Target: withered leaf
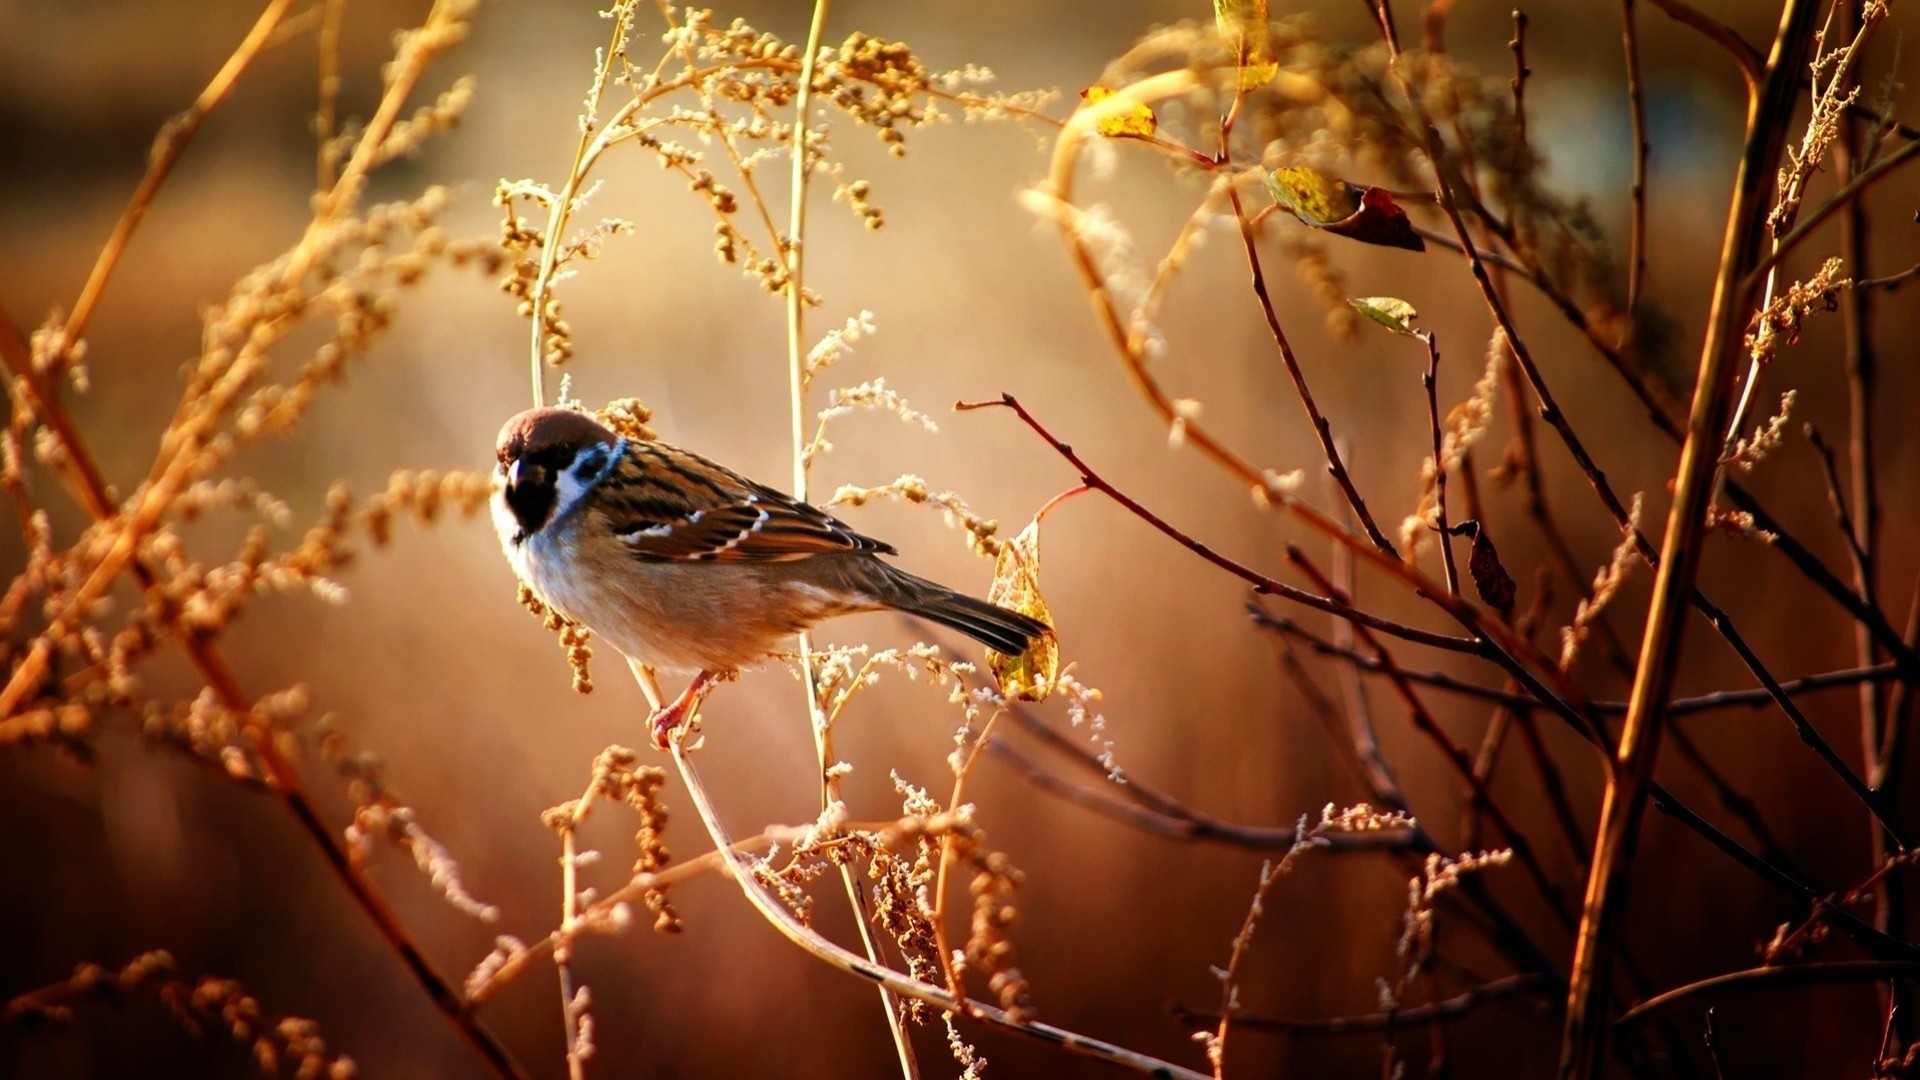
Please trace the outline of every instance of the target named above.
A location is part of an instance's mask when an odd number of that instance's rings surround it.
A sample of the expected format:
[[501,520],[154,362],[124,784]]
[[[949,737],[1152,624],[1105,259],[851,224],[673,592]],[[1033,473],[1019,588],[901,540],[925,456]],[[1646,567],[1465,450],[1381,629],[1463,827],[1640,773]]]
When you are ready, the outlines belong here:
[[1299,219],[1303,224],[1365,243],[1424,252],[1425,240],[1413,229],[1410,219],[1387,190],[1377,187],[1361,187],[1327,176],[1311,166],[1293,166],[1272,170],[1264,179],[1276,203]]
[[[1039,522],[1037,518],[1003,546],[996,562],[994,580],[987,597],[988,601],[1051,624],[1051,614],[1039,589]],[[1057,636],[1050,629],[1033,640],[1025,651],[1015,657],[989,651],[989,664],[1005,697],[1032,701],[1043,701],[1050,693],[1058,676],[1059,654]]]
[[1082,90],[1080,95],[1090,109],[1096,111],[1095,128],[1099,134],[1109,137],[1150,137],[1156,133],[1157,119],[1151,107],[1117,94],[1112,88],[1092,86]]

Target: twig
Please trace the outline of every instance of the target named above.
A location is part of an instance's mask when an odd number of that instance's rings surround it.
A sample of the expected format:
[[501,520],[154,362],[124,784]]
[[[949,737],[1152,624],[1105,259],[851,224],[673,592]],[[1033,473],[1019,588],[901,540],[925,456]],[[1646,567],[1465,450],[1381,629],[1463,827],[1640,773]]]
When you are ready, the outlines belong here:
[[1049,1024],[1017,1021],[1002,1010],[978,1001],[958,1002],[944,990],[919,981],[835,945],[801,923],[761,886],[752,869],[738,856],[681,739],[675,737],[671,747],[674,760],[708,832],[746,899],[782,936],[831,967],[882,986],[899,996],[918,1000],[943,1011],[969,1017],[1071,1052],[1152,1076],[1188,1080],[1207,1080],[1206,1074]]
[[1716,1037],[1713,1025],[1714,1010],[1710,1006],[1705,1013],[1703,1042],[1714,1071],[1715,1080],[1725,1080],[1724,1071],[1719,1057]]
[[1656,782],[1649,787],[1649,795],[1654,807],[1706,840],[1738,863],[1781,891],[1793,896],[1847,934],[1866,952],[1881,959],[1920,963],[1920,946],[1883,933],[1834,902],[1790,871],[1755,854],[1703,819]]
[[1633,852],[1659,746],[1665,701],[1678,665],[1686,601],[1694,595],[1707,501],[1712,492],[1733,392],[1734,361],[1751,294],[1740,277],[1758,256],[1764,223],[1763,204],[1783,144],[1797,78],[1792,75],[1812,35],[1815,6],[1810,0],[1787,0],[1769,63],[1765,86],[1749,105],[1745,146],[1735,185],[1693,404],[1640,653],[1641,658],[1617,755],[1618,767],[1608,780],[1576,952],[1560,1067],[1561,1077],[1584,1079],[1598,1074],[1607,1047],[1602,1028],[1606,978],[1626,901]]
[[[1853,557],[1854,591],[1875,611],[1881,608],[1876,560],[1880,515],[1874,398],[1878,363],[1871,331],[1871,291],[1876,283],[1859,281],[1837,298],[1842,319],[1844,360],[1848,392],[1849,472],[1852,512],[1849,516],[1829,451],[1819,447],[1829,480],[1830,498]],[[1859,724],[1868,785],[1883,798],[1897,802],[1899,761],[1886,753],[1886,689],[1878,684],[1865,684],[1858,693]],[[1854,199],[1840,218],[1840,257],[1855,274],[1868,264],[1870,230],[1864,200]],[[1875,927],[1903,937],[1906,882],[1890,875],[1874,886]],[[1841,129],[1831,151],[1838,180],[1843,185],[1851,180],[1859,168],[1859,123],[1850,110],[1840,118]],[[1870,666],[1881,657],[1873,630],[1858,621],[1853,626],[1856,663]],[[1888,1039],[1896,1033],[1896,1017],[1903,1042],[1911,1042],[1915,1032],[1910,1016],[1898,1010],[1898,996],[1886,992],[1882,997],[1888,1013]],[[1841,2],[1842,33],[1859,34],[1863,15],[1859,3]],[[1880,827],[1869,825],[1874,862],[1885,863],[1890,852],[1887,837]],[[1844,98],[1849,84],[1843,83],[1835,89]]]
[[1920,682],[1920,655],[1878,607],[1869,604],[1828,569],[1818,555],[1782,530],[1778,521],[1745,489],[1730,481],[1726,485],[1726,492],[1735,507],[1753,517],[1755,527],[1775,537],[1768,546],[1783,554],[1812,583],[1837,601],[1850,617],[1870,630],[1877,645],[1886,651],[1901,668],[1903,682]]
[[1699,32],[1724,49],[1734,61],[1747,83],[1750,92],[1757,89],[1765,73],[1765,60],[1758,50],[1729,26],[1714,19],[1683,0],[1648,0],[1655,6],[1677,21]]
[[[1757,804],[1741,792],[1725,777],[1707,754],[1699,747],[1684,725],[1669,724],[1668,736],[1683,758],[1687,760],[1716,791],[1725,810],[1748,829],[1759,846],[1762,857],[1783,868],[1798,873],[1784,847],[1762,818]],[[1670,707],[1669,716],[1675,715]]]
[[[528,1073],[472,1013],[446,979],[434,967],[371,879],[355,864],[306,791],[296,767],[282,752],[272,731],[261,723],[222,655],[205,636],[175,620],[169,627],[199,674],[224,707],[239,718],[266,781],[338,879],[443,1016],[496,1075],[523,1079]],[[73,466],[65,475],[78,503],[97,521],[121,520],[121,539],[99,568],[103,586],[126,567],[148,589],[158,581],[135,555],[135,540],[152,522],[183,475],[176,467],[155,462],[167,481],[148,488],[130,522],[108,496],[105,482],[87,445],[51,387],[41,385],[29,349],[10,320],[0,319],[0,356]],[[322,200],[286,270],[288,281],[305,273],[310,241],[339,214],[359,185],[420,74],[415,64],[399,69],[329,197]],[[131,207],[123,222],[129,234],[145,207],[140,195],[141,210]],[[96,266],[95,278],[103,284],[112,262]],[[223,72],[238,73],[231,60]]]
[[[554,960],[559,986],[567,1046],[566,1061],[570,1080],[583,1080],[585,1057],[591,1052],[585,1041],[585,1031],[577,1004],[579,1000],[571,969],[571,942],[578,920],[577,860],[572,822],[561,828],[563,905],[561,925],[562,934],[554,949]],[[584,816],[585,808],[591,799],[592,787],[571,810],[574,822]]]
[[[807,416],[806,395],[807,381],[804,336],[805,293],[803,279],[807,197],[812,169],[807,145],[811,128],[812,85],[831,0],[815,0],[799,74],[791,141],[790,210],[784,254],[788,377],[794,498],[805,501],[808,491]],[[801,632],[797,644],[808,718],[816,749],[822,809],[842,799],[830,724],[819,713],[809,634]],[[902,1076],[907,1080],[917,1080],[920,1072],[901,1004],[886,985],[878,988]],[[838,868],[867,958],[877,965],[880,961],[879,947],[874,935],[865,895],[849,862],[841,861]]]
[[1875,960],[1871,961],[1844,961],[1761,967],[1731,972],[1696,981],[1663,993],[1642,1003],[1620,1017],[1615,1023],[1615,1030],[1621,1033],[1654,1017],[1701,998],[1812,985],[1835,985],[1891,979],[1920,979],[1920,962]]
[[317,147],[316,154],[316,191],[323,192],[330,188],[335,180],[339,146],[335,143],[336,117],[340,80],[340,32],[345,10],[345,0],[322,0],[323,4],[318,45],[318,106],[314,123]]
[[1813,210],[1802,214],[1797,224],[1777,242],[1772,253],[1748,270],[1740,285],[1742,292],[1747,292],[1834,214],[1862,196],[1872,186],[1920,154],[1920,141],[1911,141],[1887,153],[1844,183],[1825,201]]
[[[1897,808],[1865,783],[1859,775],[1818,731],[1746,642],[1733,628],[1725,612],[1709,602],[1696,590],[1693,595],[1693,604],[1731,647],[1749,670],[1759,678],[1771,699],[1788,717],[1798,736],[1854,794],[1904,850],[1912,846],[1909,834],[1899,818]],[[1633,713],[1630,699],[1629,717]]]
[[[1363,688],[1350,668],[1342,686],[1350,701],[1345,725],[1331,701],[1313,682],[1289,650],[1283,647],[1281,655],[1286,672],[1327,728],[1335,744],[1350,762],[1372,802],[1413,816],[1409,800],[1378,748]],[[1480,917],[1473,925],[1520,969],[1531,971],[1554,986],[1565,985],[1549,959],[1505,908],[1474,877],[1467,877],[1456,892],[1442,893],[1443,899],[1469,901],[1471,913]],[[1452,856],[1416,819],[1402,861],[1411,876],[1421,874],[1426,855]],[[1345,549],[1335,548],[1336,572],[1341,572],[1338,560]]]
[[[1305,643],[1314,652],[1347,660],[1367,671],[1380,672],[1384,666],[1375,658],[1321,637],[1286,616],[1251,603],[1247,608],[1256,623]],[[1865,667],[1823,672],[1778,683],[1782,692],[1792,697],[1807,692],[1899,680],[1900,670],[1897,664],[1887,662]],[[1530,695],[1472,683],[1443,671],[1401,668],[1400,673],[1406,679],[1512,708],[1533,709],[1544,704]],[[1666,710],[1670,717],[1737,706],[1757,707],[1773,703],[1772,693],[1764,687],[1744,690],[1724,690],[1671,700]],[[1588,705],[1594,711],[1611,715],[1624,715],[1629,703],[1621,700],[1593,700]]]
[[[1392,1031],[1435,1024],[1467,1015],[1487,1004],[1548,989],[1550,984],[1535,975],[1519,974],[1496,979],[1448,998],[1394,1011],[1315,1019],[1297,1019],[1270,1017],[1247,1013],[1234,1013],[1233,1023],[1243,1030],[1297,1037],[1334,1037]],[[1187,1026],[1207,1026],[1219,1021],[1219,1013],[1191,1009],[1175,1004],[1175,1020]]]
[[[1472,760],[1436,720],[1406,679],[1402,679],[1393,657],[1366,627],[1355,625],[1354,632],[1382,666],[1382,670],[1408,710],[1413,726],[1432,743],[1501,833],[1539,891],[1570,930],[1575,922],[1563,891],[1546,872],[1527,837],[1504,812],[1474,770]],[[1301,569],[1316,586],[1343,603],[1348,599],[1297,547],[1288,544],[1287,557],[1292,564]]]
[[[1817,426],[1810,422],[1802,427],[1820,462],[1825,491],[1850,555],[1856,577],[1856,587],[1864,598],[1872,595],[1861,586],[1869,577],[1870,556],[1864,540],[1861,525],[1850,512],[1839,475],[1835,454]],[[1877,757],[1877,739],[1868,745],[1868,761]],[[1871,663],[1873,658],[1869,657],[1864,663]]]
[[1514,33],[1507,46],[1513,55],[1513,74],[1509,81],[1519,142],[1524,145],[1527,139],[1527,124],[1525,106],[1525,84],[1531,73],[1526,61],[1526,33],[1529,21],[1527,15],[1519,9],[1514,9],[1511,14]]
[[1449,594],[1457,598],[1460,594],[1458,574],[1451,542],[1453,536],[1449,521],[1447,503],[1447,479],[1448,467],[1443,455],[1443,439],[1437,397],[1437,372],[1440,356],[1436,337],[1430,331],[1421,331],[1417,334],[1429,353],[1429,362],[1422,378],[1422,385],[1426,396],[1429,414],[1436,507],[1437,541],[1441,549],[1444,575]]
[[243,40],[188,108],[169,120],[157,139],[145,174],[99,254],[50,355],[56,366],[83,337],[95,308],[126,247],[167,177],[207,116],[227,97],[237,80],[264,47],[291,5],[291,0],[270,0]]
[[956,403],[955,410],[965,411],[993,407],[1009,408],[1079,472],[1081,482],[1114,500],[1130,512],[1207,561],[1251,584],[1259,595],[1276,595],[1412,642],[1450,651],[1480,653],[1482,644],[1476,639],[1437,634],[1357,610],[1349,605],[1290,586],[1217,553],[1207,545],[1185,534],[1093,472],[1069,445],[1057,439],[1009,394],[995,400]]
[[1280,356],[1319,441],[1330,473],[1368,537],[1378,550],[1397,557],[1397,551],[1376,523],[1348,473],[1331,431],[1330,423],[1320,410],[1307,384],[1302,370],[1279,321],[1268,291],[1258,254],[1254,232],[1242,206],[1237,186],[1229,183],[1227,190],[1239,228],[1250,273],[1252,287]]
[[[1341,692],[1345,703],[1344,740],[1336,735],[1336,744],[1345,747],[1352,757],[1359,778],[1374,800],[1418,819],[1396,773],[1381,751],[1373,713],[1358,666],[1347,664],[1340,671]],[[1331,557],[1336,586],[1350,599],[1359,596],[1352,554],[1345,546],[1331,545]],[[1353,622],[1336,618],[1332,628],[1333,640],[1355,655],[1367,655],[1352,647],[1356,636]],[[1309,699],[1324,716],[1330,732],[1342,726],[1330,702],[1317,693]],[[1257,616],[1268,610],[1258,597],[1250,597],[1246,607]],[[1303,670],[1295,682],[1309,683]]]
[[[1180,841],[1208,841],[1251,850],[1287,849],[1298,840],[1298,830],[1292,826],[1260,826],[1230,822],[1192,809],[1172,814],[1132,802],[1108,793],[1106,787],[1074,783],[1044,768],[1004,738],[996,735],[985,742],[985,748],[1012,768],[1013,772],[1038,789],[1064,799],[1100,815],[1152,834]],[[1413,843],[1409,832],[1383,831],[1327,836],[1330,851],[1351,852],[1406,849]],[[1128,788],[1112,784],[1114,790],[1126,792]]]
[[1630,207],[1628,274],[1626,305],[1629,316],[1637,308],[1643,285],[1646,264],[1645,243],[1648,198],[1647,193],[1648,162],[1651,150],[1646,125],[1646,113],[1638,38],[1635,0],[1621,0],[1623,49],[1631,120],[1634,140],[1633,171],[1630,187]]
[[[326,822],[308,794],[294,764],[282,753],[273,733],[258,722],[253,706],[212,641],[176,620],[169,627],[206,685],[212,690],[222,706],[241,719],[267,788],[284,804],[332,872],[444,1017],[497,1075],[522,1080],[530,1075],[479,1020],[427,957],[378,888],[349,855],[334,828]],[[12,322],[0,317],[0,357],[13,374],[15,387],[31,399],[36,415],[60,443],[64,455],[75,465],[67,477],[76,501],[97,521],[110,521],[116,513],[91,450],[56,397],[42,386],[27,345]],[[135,559],[130,568],[143,588],[154,588],[159,581],[146,564]]]
[[[1920,262],[1898,273],[1879,278],[1856,279],[1853,284],[1852,292],[1862,294],[1874,289],[1884,289],[1890,292],[1897,290],[1901,285],[1920,276]],[[1847,260],[1847,266],[1859,266],[1858,255],[1851,258],[1844,256]],[[1846,300],[1842,300],[1844,314]]]

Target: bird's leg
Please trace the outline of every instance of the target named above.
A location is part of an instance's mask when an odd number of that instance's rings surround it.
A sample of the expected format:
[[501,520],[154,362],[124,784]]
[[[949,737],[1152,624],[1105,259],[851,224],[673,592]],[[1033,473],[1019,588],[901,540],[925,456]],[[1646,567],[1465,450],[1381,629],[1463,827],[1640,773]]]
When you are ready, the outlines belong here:
[[627,656],[627,661],[631,672],[648,700],[651,710],[658,711],[663,705],[665,700],[654,670],[651,666],[638,662]]
[[718,677],[714,673],[702,671],[692,680],[684,691],[672,702],[662,707],[656,707],[649,720],[656,747],[662,750],[670,749],[670,739],[674,731],[690,721],[701,701]]

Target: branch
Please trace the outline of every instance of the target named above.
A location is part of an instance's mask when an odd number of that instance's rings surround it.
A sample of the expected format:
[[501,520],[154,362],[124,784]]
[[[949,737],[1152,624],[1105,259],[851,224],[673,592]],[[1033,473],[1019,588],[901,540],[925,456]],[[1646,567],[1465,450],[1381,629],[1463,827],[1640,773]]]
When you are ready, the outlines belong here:
[[[1466,1015],[1485,1004],[1548,989],[1549,983],[1535,975],[1519,974],[1496,979],[1449,998],[1395,1011],[1316,1019],[1288,1019],[1244,1013],[1233,1013],[1233,1022],[1237,1029],[1298,1037],[1333,1037],[1396,1031],[1434,1024]],[[1184,1025],[1202,1027],[1217,1023],[1220,1013],[1189,1009],[1176,1003],[1173,1008],[1176,1020]]]
[[1645,1001],[1620,1017],[1614,1024],[1615,1031],[1621,1034],[1653,1017],[1703,998],[1734,992],[1753,992],[1790,987],[1920,979],[1920,964],[1912,961],[1851,961],[1754,968],[1725,973],[1678,987]]
[[1224,556],[1170,524],[1092,471],[1070,446],[1056,438],[1009,393],[996,400],[956,403],[955,410],[964,411],[1000,406],[1010,409],[1079,472],[1081,482],[1114,500],[1130,512],[1212,564],[1251,584],[1257,594],[1280,596],[1404,640],[1454,652],[1480,653],[1483,647],[1478,639],[1446,635],[1424,630],[1358,610],[1345,603],[1290,586]]
[[1758,257],[1764,224],[1764,203],[1785,138],[1798,80],[1794,74],[1812,36],[1816,5],[1810,0],[1787,0],[1769,61],[1767,82],[1759,95],[1750,99],[1744,150],[1729,211],[1708,329],[1701,353],[1699,373],[1634,684],[1614,771],[1607,785],[1570,990],[1559,1075],[1580,1080],[1599,1074],[1608,1042],[1601,1033],[1607,971],[1616,948],[1630,881],[1630,869],[1664,723],[1663,706],[1678,667],[1687,600],[1698,597],[1694,587],[1727,417],[1731,410],[1741,330],[1749,314],[1751,290],[1742,276]]
[[782,936],[831,967],[870,982],[904,998],[916,999],[944,1012],[965,1016],[1072,1052],[1155,1077],[1176,1078],[1180,1080],[1208,1080],[1205,1074],[1119,1046],[1044,1023],[1016,1020],[998,1008],[976,1001],[959,1002],[944,990],[912,978],[839,947],[800,922],[777,899],[767,893],[752,870],[738,854],[688,754],[681,732],[676,732],[670,745],[674,760],[710,837],[747,900]]

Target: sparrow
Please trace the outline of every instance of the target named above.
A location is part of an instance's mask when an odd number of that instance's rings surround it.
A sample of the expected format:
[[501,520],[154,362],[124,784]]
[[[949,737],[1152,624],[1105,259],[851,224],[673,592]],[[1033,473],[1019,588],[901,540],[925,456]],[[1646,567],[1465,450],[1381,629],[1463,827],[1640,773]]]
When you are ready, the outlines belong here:
[[[520,579],[551,609],[591,630],[626,656],[654,708],[650,721],[656,744],[664,749],[714,683],[775,652],[781,641],[833,616],[884,609],[903,611],[964,633],[997,652],[1016,656],[1050,628],[1038,619],[958,593],[881,560],[898,552],[890,545],[860,534],[821,510],[668,443],[620,436],[583,411],[539,407],[508,420],[498,435],[491,513],[507,559]],[[653,676],[656,671],[695,673],[685,692],[666,704]]]

